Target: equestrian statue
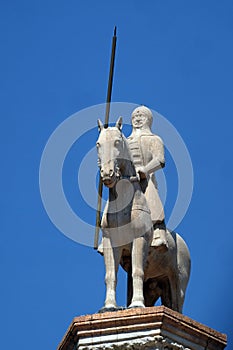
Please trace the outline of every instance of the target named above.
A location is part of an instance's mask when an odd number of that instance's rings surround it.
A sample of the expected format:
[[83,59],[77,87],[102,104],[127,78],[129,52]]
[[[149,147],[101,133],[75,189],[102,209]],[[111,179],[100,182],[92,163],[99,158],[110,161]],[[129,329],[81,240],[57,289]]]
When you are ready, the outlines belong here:
[[102,240],[98,250],[104,257],[106,272],[105,276],[106,294],[105,302],[101,312],[117,310],[116,297],[117,272],[120,264],[128,274],[127,293],[127,304],[129,308],[154,306],[155,302],[160,298],[163,305],[181,313],[190,273],[190,255],[186,244],[179,234],[166,229],[163,206],[159,196],[156,179],[154,173],[165,165],[163,140],[152,133],[151,128],[153,117],[151,110],[144,106],[139,106],[132,112],[132,132],[128,139],[122,134],[122,118],[119,118],[114,127],[105,126],[98,119],[99,135],[96,145],[97,149],[101,183],[109,188],[109,196],[101,219]]

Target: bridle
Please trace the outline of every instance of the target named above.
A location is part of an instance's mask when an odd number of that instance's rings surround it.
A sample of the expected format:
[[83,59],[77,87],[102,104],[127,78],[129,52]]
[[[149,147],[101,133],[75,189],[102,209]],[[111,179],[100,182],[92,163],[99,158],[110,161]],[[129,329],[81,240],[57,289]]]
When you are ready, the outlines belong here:
[[[122,175],[120,171],[120,167],[118,166],[117,161],[121,157],[114,159],[115,170],[115,175],[117,183],[120,180],[127,180],[131,182],[132,183],[136,182],[140,182],[140,177],[138,173],[132,176],[133,175]],[[120,134],[122,142],[123,154],[125,150],[125,149],[127,146],[125,145],[126,141],[126,140],[121,131],[120,130]],[[106,163],[101,163],[99,158],[98,160],[98,166],[101,170],[101,167]],[[130,161],[133,167],[134,167],[134,165],[131,159],[130,160]],[[113,159],[111,159],[107,161],[109,162],[113,160]]]

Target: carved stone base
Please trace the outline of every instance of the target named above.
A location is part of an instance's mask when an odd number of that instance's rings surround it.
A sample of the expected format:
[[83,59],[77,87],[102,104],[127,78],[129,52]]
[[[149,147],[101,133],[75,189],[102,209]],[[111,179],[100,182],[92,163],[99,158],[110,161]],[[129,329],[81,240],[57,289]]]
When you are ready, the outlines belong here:
[[76,317],[73,321],[58,348],[58,350],[157,350],[220,350],[225,348],[226,344],[226,335],[220,333],[193,320],[163,306],[155,307],[135,309],[128,309],[120,311]]

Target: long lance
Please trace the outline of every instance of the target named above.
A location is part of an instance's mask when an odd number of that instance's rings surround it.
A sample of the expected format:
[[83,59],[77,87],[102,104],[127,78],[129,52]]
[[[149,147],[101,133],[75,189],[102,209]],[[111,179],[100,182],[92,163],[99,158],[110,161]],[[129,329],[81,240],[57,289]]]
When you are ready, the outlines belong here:
[[[112,91],[113,76],[114,70],[115,57],[116,45],[117,36],[116,35],[116,26],[114,29],[114,34],[112,38],[112,46],[111,57],[109,75],[108,86],[106,102],[105,118],[105,122],[104,127],[106,128],[108,127],[109,119],[110,108]],[[94,243],[94,249],[98,249],[99,233],[101,225],[101,214],[102,198],[103,184],[101,180],[101,178],[99,178],[98,193],[98,198],[96,216],[95,234]]]

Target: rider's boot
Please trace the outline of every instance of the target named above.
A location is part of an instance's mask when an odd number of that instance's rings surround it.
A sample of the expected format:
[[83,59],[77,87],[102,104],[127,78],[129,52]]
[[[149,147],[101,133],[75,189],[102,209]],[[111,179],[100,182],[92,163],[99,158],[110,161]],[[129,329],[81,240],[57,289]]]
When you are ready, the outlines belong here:
[[101,254],[102,256],[103,254],[103,237],[101,241],[101,242],[98,247],[97,250],[97,252]]
[[160,222],[158,222],[153,225],[154,230],[153,239],[151,245],[153,247],[157,250],[162,253],[166,252],[168,249],[168,245],[166,237],[166,227],[164,221]]

